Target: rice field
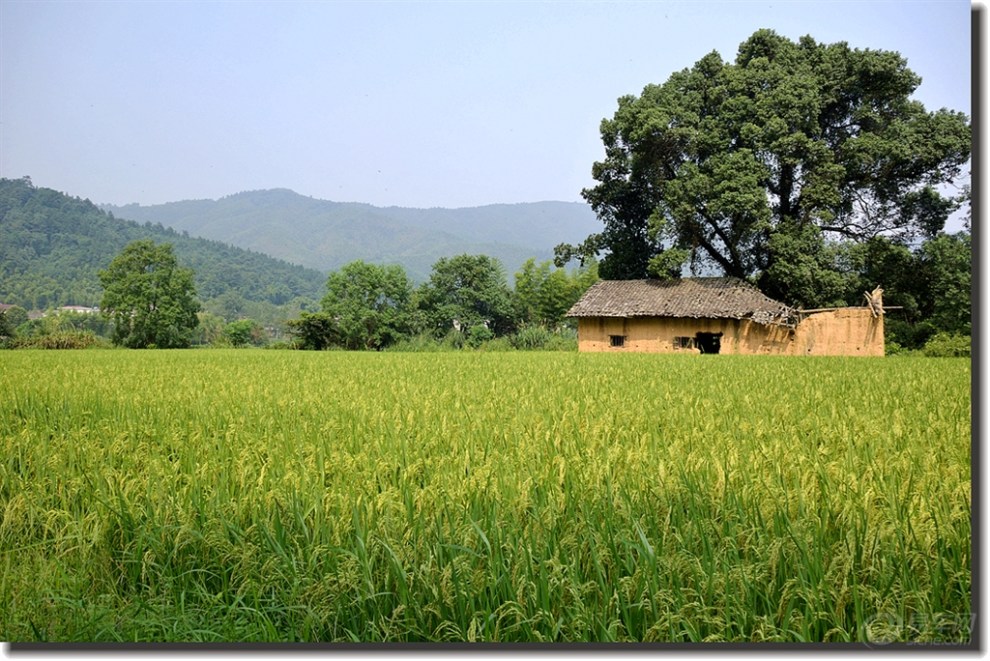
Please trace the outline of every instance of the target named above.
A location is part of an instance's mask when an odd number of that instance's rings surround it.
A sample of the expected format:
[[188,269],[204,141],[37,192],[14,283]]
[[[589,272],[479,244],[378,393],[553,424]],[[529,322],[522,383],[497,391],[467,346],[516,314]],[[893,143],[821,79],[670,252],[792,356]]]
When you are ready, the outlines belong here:
[[969,360],[480,353],[420,354],[208,350],[160,351],[3,352],[0,362],[0,639],[10,641],[783,641],[969,643],[971,632],[971,413]]

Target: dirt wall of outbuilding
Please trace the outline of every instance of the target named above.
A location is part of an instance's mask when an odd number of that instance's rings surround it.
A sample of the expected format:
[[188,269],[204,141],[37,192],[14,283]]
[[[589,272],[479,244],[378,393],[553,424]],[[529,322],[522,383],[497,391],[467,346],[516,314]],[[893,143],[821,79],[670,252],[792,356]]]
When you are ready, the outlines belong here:
[[579,351],[587,352],[701,353],[698,334],[715,334],[719,343],[719,353],[730,354],[837,355],[880,356],[884,354],[883,317],[873,317],[869,308],[842,308],[837,310],[808,314],[794,329],[776,325],[765,326],[748,320],[641,317],[626,318],[584,317],[578,319]]

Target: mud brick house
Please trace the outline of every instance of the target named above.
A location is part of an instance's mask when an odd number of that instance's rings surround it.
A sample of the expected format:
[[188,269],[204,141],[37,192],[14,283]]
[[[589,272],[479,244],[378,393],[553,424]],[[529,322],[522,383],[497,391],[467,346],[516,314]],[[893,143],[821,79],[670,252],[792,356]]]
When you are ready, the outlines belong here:
[[579,350],[585,352],[627,352],[884,356],[882,290],[875,290],[872,304],[862,307],[832,308],[817,310],[798,310],[770,298],[745,281],[729,277],[706,277],[665,281],[653,280],[601,281],[592,286],[566,315],[577,319]]

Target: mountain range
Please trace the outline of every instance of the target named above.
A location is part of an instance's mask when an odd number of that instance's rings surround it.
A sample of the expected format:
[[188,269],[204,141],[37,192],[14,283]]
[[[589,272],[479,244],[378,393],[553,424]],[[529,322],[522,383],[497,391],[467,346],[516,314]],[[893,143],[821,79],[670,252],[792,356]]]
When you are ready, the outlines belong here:
[[34,186],[29,178],[19,179],[0,179],[0,302],[40,310],[69,304],[89,306],[98,305],[103,293],[97,274],[130,242],[140,239],[172,244],[180,264],[193,269],[198,296],[207,308],[230,318],[246,315],[258,319],[275,319],[323,295],[326,279],[325,273],[216,241],[192,237],[159,224],[134,222],[116,218],[89,201],[50,189]]
[[561,242],[578,243],[601,226],[587,204],[568,202],[545,202],[492,205],[457,209],[381,207],[360,203],[327,201],[304,196],[287,189],[273,189],[239,193],[216,200],[194,200],[155,205],[101,206],[118,218],[159,224],[193,236],[220,241],[324,272],[338,269],[355,258],[374,263],[400,263],[414,282],[427,280],[433,264],[440,258],[464,253],[485,254],[500,259],[509,279],[528,258],[552,259],[553,247]]
[[595,216],[586,204],[555,202],[496,205],[461,209],[416,209],[316,200],[282,189],[241,193],[216,200],[185,201],[153,206],[104,206],[48,188],[36,187],[28,178],[0,180],[0,302],[41,310],[68,304],[97,306],[103,293],[97,275],[127,243],[141,238],[172,244],[180,263],[194,270],[198,294],[206,309],[230,320],[245,316],[273,323],[294,316],[323,297],[327,272],[356,259],[377,263],[401,264],[416,283],[427,280],[435,260],[464,253],[489,255],[500,259],[510,281],[527,258],[549,259],[557,242],[577,242],[598,228]]

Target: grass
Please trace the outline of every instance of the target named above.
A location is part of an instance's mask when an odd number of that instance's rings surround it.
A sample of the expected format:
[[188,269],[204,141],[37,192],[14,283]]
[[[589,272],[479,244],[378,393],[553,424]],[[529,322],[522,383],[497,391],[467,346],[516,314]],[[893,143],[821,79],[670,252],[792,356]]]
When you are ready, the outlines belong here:
[[0,360],[0,518],[0,639],[16,641],[838,641],[968,642],[971,586],[969,361],[965,360],[594,355],[563,353],[371,354],[219,351],[10,352]]

